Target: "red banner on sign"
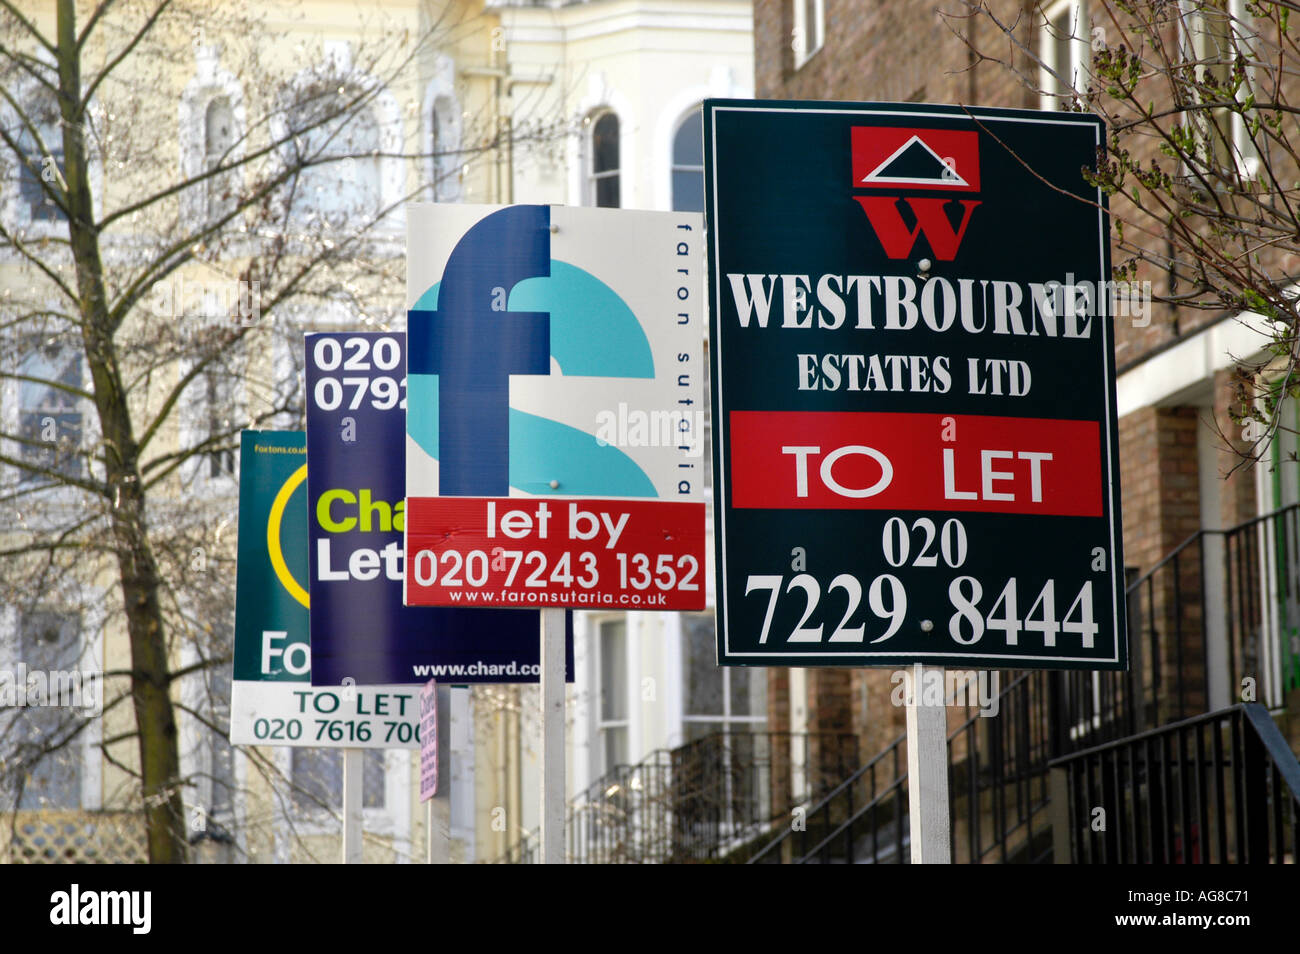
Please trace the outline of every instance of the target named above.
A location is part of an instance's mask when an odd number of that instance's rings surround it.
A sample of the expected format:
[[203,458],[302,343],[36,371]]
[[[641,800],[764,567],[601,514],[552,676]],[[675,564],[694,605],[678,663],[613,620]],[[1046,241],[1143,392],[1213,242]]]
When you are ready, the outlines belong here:
[[674,501],[546,498],[408,497],[406,515],[406,585],[408,605],[698,610],[705,608],[705,504]]
[[1101,456],[1098,423],[1089,421],[904,413],[812,412],[737,412],[729,414],[732,506],[739,508],[876,509],[1100,516],[1103,511]]

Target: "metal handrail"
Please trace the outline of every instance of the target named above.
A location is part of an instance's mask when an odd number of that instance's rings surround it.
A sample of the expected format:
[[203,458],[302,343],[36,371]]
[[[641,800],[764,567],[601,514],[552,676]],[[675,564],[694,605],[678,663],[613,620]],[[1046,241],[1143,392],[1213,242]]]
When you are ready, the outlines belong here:
[[1125,587],[1126,594],[1135,593],[1140,585],[1148,581],[1156,572],[1175,560],[1188,547],[1208,535],[1231,535],[1266,521],[1273,520],[1291,511],[1300,511],[1300,503],[1285,506],[1239,523],[1229,528],[1200,528],[1177,545],[1146,572]]
[[[1061,805],[1056,828],[1057,849],[1075,862],[1203,862],[1250,861],[1300,860],[1300,763],[1263,705],[1245,702],[1054,759],[1049,765]],[[1095,830],[1087,823],[1100,808],[1107,823]]]
[[[766,825],[789,808],[783,799],[821,797],[821,781],[828,773],[837,778],[847,769],[847,757],[856,758],[857,738],[850,733],[716,732],[671,750],[656,749],[636,764],[615,766],[570,799],[565,819],[569,856],[600,861],[688,861],[721,857],[740,841],[753,838],[755,825]],[[519,840],[491,863],[531,863],[537,860],[536,832],[525,832]],[[800,766],[814,787],[810,792],[785,792],[781,782],[787,783]],[[804,743],[802,764],[792,755],[796,742]]]
[[[901,748],[907,738],[905,732],[895,737],[886,747],[828,793],[814,806],[804,811],[805,818],[816,814],[862,779],[878,763]],[[793,828],[788,828],[765,846],[748,860],[749,864],[760,863],[761,858],[776,850],[788,839],[792,838],[795,832]],[[905,769],[887,784],[892,788],[894,783],[906,777]],[[873,798],[872,803],[877,800]]]

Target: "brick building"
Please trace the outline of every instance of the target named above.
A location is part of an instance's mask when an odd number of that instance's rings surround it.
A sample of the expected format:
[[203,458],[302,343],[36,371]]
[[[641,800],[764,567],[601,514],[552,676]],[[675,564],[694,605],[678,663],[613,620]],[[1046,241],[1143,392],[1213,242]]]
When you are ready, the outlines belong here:
[[[1250,447],[1231,418],[1235,369],[1260,360],[1268,341],[1248,315],[1157,305],[1146,319],[1117,318],[1115,334],[1125,562],[1132,581],[1150,574],[1130,592],[1130,634],[1136,679],[1178,689],[1180,704],[1198,712],[1236,702],[1242,678],[1255,678],[1263,700],[1278,714],[1300,683],[1300,647],[1290,620],[1295,614],[1288,599],[1273,603],[1266,584],[1233,568],[1291,540],[1291,512],[1243,527],[1247,522],[1297,503],[1300,474],[1288,456],[1295,439],[1279,439],[1268,453],[1275,466],[1241,467],[1238,452]],[[961,2],[926,4],[889,0],[866,4],[845,0],[754,0],[755,95],[763,99],[924,102],[1057,110],[1069,101],[1067,83],[1082,89],[1092,62],[1090,52],[1114,38],[1115,26],[1084,0],[993,0],[987,7],[1014,35],[1014,44],[988,18],[960,16]],[[881,751],[904,728],[904,710],[891,703],[889,673],[883,670],[772,670],[769,677],[768,728],[813,731],[856,731],[864,759]],[[1151,282],[1156,295],[1177,292],[1178,275],[1142,268],[1136,278]],[[1243,4],[1226,0],[1216,8],[1249,25]],[[1123,216],[1128,198],[1116,195],[1111,210]],[[1184,17],[1205,16],[1198,5],[1184,5]],[[1294,275],[1294,262],[1278,261],[1276,266]],[[1043,64],[1033,63],[1024,51],[1036,51]],[[1006,64],[1040,82],[1027,82]],[[950,709],[950,727],[963,716]]]

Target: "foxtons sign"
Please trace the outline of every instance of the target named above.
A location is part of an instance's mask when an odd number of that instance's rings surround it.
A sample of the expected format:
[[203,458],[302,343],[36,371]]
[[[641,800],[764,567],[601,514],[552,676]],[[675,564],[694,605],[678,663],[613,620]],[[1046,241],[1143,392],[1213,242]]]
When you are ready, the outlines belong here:
[[704,113],[711,322],[719,661],[725,664],[852,665],[922,662],[970,667],[1122,669],[1126,667],[1107,226],[1104,196],[1080,172],[1094,164],[1104,131],[1096,116],[903,105],[708,101]]

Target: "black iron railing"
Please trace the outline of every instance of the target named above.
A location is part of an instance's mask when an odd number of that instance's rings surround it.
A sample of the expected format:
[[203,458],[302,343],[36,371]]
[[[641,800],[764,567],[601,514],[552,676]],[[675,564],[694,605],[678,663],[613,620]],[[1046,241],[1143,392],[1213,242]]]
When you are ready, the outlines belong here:
[[[1042,861],[1051,854],[1051,827],[1046,812],[1048,801],[1047,766],[1053,754],[1048,681],[1058,673],[1033,672],[1017,674],[993,696],[994,703],[983,708],[967,704],[961,721],[948,737],[947,751],[954,862],[1011,861]],[[899,736],[883,751],[805,812],[805,826],[784,831],[753,856],[750,863],[907,863],[910,845],[904,734]]]
[[[786,823],[796,807],[819,799],[858,763],[857,737],[846,733],[731,732],[711,734],[672,750],[657,750],[635,765],[615,767],[570,801],[566,816],[567,860],[571,863],[696,863],[738,859],[748,843],[767,837],[774,825]],[[495,862],[499,863],[536,863],[538,859],[537,833],[530,833]]]
[[871,863],[896,862],[903,858],[906,841],[906,781],[905,735],[900,734],[882,751],[811,806],[797,806],[784,830],[747,861],[752,864],[810,863]]
[[1241,704],[1077,753],[1051,762],[1057,861],[1076,863],[1295,863],[1300,857],[1300,765],[1263,705]]

